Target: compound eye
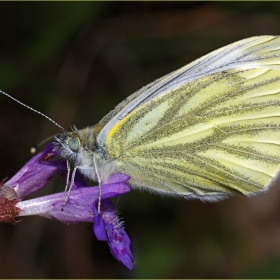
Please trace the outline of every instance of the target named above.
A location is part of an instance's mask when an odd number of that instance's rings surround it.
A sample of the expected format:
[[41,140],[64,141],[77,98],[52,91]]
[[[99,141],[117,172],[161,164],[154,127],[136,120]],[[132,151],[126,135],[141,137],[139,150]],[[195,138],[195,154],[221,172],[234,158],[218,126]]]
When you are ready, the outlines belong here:
[[78,152],[80,148],[80,141],[78,137],[73,137],[75,138],[71,138],[68,142],[68,145],[70,149],[74,152]]

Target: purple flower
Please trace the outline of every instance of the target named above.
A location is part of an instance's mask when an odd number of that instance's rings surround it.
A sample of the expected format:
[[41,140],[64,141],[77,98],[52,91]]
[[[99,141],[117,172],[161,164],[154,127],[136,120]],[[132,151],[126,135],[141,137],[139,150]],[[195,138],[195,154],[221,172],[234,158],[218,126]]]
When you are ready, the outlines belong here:
[[130,249],[130,240],[116,214],[116,211],[111,203],[110,198],[129,192],[130,188],[127,182],[130,178],[128,175],[120,173],[113,174],[109,177],[107,182],[101,186],[102,190],[101,213],[99,214],[96,208],[99,196],[99,187],[87,187],[84,179],[77,171],[75,181],[68,200],[63,210],[61,209],[66,196],[65,192],[58,193],[32,199],[22,201],[23,198],[47,185],[47,184],[55,174],[60,174],[65,178],[67,173],[66,162],[62,159],[57,158],[58,154],[53,144],[49,144],[43,152],[35,156],[22,167],[16,175],[4,183],[4,179],[0,185],[0,222],[4,222],[15,223],[15,218],[20,216],[37,215],[51,219],[55,219],[65,223],[90,222],[94,222],[94,230],[96,237],[100,240],[107,241],[111,252],[113,256],[129,269],[133,269],[133,258]]

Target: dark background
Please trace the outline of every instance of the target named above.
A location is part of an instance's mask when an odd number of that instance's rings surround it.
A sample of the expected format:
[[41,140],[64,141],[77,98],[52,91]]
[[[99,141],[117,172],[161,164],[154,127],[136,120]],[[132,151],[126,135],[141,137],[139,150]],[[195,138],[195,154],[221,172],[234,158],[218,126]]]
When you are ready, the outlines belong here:
[[[240,39],[256,35],[280,35],[280,3],[276,2],[34,2],[0,2],[0,88],[27,104],[51,117],[67,130],[73,123],[79,128],[94,124],[123,99],[141,87],[155,79],[174,70],[211,51]],[[122,197],[119,203],[119,209],[125,222],[125,227],[132,240],[132,248],[135,258],[135,269],[131,272],[122,267],[110,254],[106,243],[96,241],[90,224],[67,225],[37,217],[26,217],[16,225],[0,224],[0,278],[221,278],[280,278],[280,187],[276,186],[267,193],[250,198],[237,196],[215,204],[161,197],[144,192],[134,191]],[[1,162],[0,178],[13,175],[30,158],[29,149],[47,137],[59,132],[58,128],[40,116],[0,94],[0,119],[1,135],[0,140]],[[64,181],[56,179],[40,195],[64,190]]]

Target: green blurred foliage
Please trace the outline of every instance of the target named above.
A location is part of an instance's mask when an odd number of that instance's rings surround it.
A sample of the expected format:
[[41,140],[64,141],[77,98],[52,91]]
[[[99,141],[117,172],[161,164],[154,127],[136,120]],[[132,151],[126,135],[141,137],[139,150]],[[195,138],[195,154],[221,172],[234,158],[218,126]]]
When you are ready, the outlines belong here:
[[[258,35],[280,34],[280,3],[276,2],[0,2],[0,88],[32,107],[45,113],[67,129],[73,124],[80,128],[94,124],[123,99],[136,90],[157,78],[172,71],[213,50],[243,38]],[[68,226],[38,217],[23,218],[16,226],[0,224],[0,278],[239,278],[280,278],[280,188],[276,186],[267,193],[253,198],[235,197],[214,204],[163,197],[145,192],[134,191],[122,197],[119,203],[119,209],[125,221],[125,227],[131,238],[135,261],[135,268],[131,273],[113,259],[106,244],[95,240],[92,231],[92,225],[82,224]],[[12,176],[30,157],[29,148],[49,136],[60,132],[58,128],[40,116],[0,94],[1,158],[1,177]],[[64,182],[58,178],[36,196],[63,190]]]

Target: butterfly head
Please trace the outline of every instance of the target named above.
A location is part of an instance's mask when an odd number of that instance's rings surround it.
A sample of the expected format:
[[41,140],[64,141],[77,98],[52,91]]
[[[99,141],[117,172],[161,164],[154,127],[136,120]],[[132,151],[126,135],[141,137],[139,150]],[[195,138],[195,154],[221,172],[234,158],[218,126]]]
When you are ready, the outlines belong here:
[[79,131],[74,125],[71,132],[62,133],[59,137],[56,137],[56,147],[59,152],[61,157],[71,162],[75,165],[84,165],[85,162],[91,161],[90,159],[93,155],[97,147],[96,138],[98,134],[102,127],[99,125],[94,125],[96,126],[86,128]]

